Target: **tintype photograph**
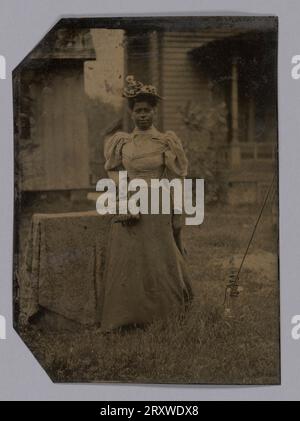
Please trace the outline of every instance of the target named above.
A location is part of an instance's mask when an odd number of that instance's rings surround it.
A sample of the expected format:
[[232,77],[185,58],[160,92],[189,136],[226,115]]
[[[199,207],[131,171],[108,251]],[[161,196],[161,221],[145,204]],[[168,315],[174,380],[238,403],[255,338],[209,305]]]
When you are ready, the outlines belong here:
[[273,16],[67,18],[59,21],[13,71],[15,176],[13,293],[14,327],[53,382],[122,382],[139,383],[257,385],[280,384],[280,367],[278,189],[277,82],[277,18]]

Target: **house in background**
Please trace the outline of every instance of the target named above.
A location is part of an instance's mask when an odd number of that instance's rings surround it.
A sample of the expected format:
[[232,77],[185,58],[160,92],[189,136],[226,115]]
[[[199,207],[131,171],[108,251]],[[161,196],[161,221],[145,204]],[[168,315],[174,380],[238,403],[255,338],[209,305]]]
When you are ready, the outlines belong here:
[[[124,75],[133,75],[142,82],[155,84],[164,99],[159,106],[156,123],[160,130],[173,130],[180,136],[189,159],[189,177],[204,178],[207,182],[206,191],[215,186],[220,190],[219,197],[230,203],[255,203],[261,201],[277,167],[277,22],[271,18],[215,18],[207,17],[197,21],[195,26],[192,18],[177,18],[134,19],[124,18],[117,22],[110,20],[100,25],[124,31]],[[94,191],[96,181],[105,175],[103,149],[105,138],[117,130],[130,130],[132,124],[128,112],[116,117],[107,105],[107,111],[98,99],[88,102],[84,87],[84,64],[96,59],[89,26],[81,27],[68,20],[63,21],[48,34],[18,67],[14,72],[16,181],[21,192],[66,191]]]
[[86,96],[84,90],[84,61],[95,59],[95,54],[89,29],[71,29],[59,28],[51,31],[14,71],[15,141],[15,171],[18,190],[23,192],[76,190],[90,188],[90,176],[89,159],[90,149],[88,133],[88,121],[86,111]]
[[[214,180],[222,186],[224,200],[230,203],[255,203],[261,201],[277,167],[277,32],[272,27],[248,28],[241,29],[241,27],[233,27],[208,28],[195,31],[188,29],[179,32],[172,30],[127,31],[126,74],[131,74],[145,83],[151,83],[155,85],[164,99],[159,106],[156,124],[162,130],[173,130],[181,137],[190,162],[190,176]],[[125,119],[126,128],[130,127],[130,118]]]

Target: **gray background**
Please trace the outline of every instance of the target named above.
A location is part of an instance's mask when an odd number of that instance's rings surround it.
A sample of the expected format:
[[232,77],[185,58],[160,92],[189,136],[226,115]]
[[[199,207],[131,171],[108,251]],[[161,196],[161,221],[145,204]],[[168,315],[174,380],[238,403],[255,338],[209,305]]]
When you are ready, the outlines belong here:
[[[300,53],[300,0],[219,0],[196,1],[188,0],[114,1],[108,0],[0,0],[0,55],[5,55],[7,62],[7,80],[0,80],[0,219],[0,313],[7,318],[7,340],[0,340],[0,400],[198,400],[300,400],[300,342],[291,338],[291,317],[300,313],[300,284],[298,276],[300,269],[300,224],[298,217],[300,207],[299,176],[300,143],[299,138],[300,92],[300,80],[293,80],[291,76],[291,57]],[[13,221],[13,118],[11,72],[17,65],[61,17],[76,17],[146,15],[225,15],[258,14],[275,15],[279,17],[279,130],[280,192],[280,246],[282,382],[282,386],[240,387],[132,385],[111,384],[85,385],[76,384],[68,385],[54,385],[12,328],[12,279]]]

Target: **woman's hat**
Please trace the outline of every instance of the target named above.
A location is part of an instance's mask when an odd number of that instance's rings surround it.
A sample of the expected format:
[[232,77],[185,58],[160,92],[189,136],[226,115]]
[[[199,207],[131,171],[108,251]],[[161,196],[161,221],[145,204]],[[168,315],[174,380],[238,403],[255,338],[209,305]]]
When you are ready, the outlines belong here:
[[152,85],[145,85],[141,82],[135,80],[134,76],[130,75],[126,77],[126,86],[124,87],[122,96],[127,98],[130,99],[136,98],[139,96],[148,96],[154,98],[158,100],[162,99],[158,93],[157,94],[157,89]]

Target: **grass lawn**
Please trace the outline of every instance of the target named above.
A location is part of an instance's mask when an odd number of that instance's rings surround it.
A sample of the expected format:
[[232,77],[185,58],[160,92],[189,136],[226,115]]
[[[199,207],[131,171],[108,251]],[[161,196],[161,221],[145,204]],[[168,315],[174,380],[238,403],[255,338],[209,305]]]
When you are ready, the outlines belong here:
[[277,234],[272,224],[270,208],[266,208],[240,276],[240,283],[243,289],[239,297],[230,299],[232,318],[225,318],[223,304],[225,288],[232,265],[236,270],[241,260],[259,209],[255,208],[210,207],[206,211],[204,223],[200,226],[186,227],[184,232],[190,270],[196,297],[191,308],[183,319],[171,318],[163,322],[155,322],[145,330],[137,329],[129,332],[101,335],[98,329],[92,328],[60,332],[40,329],[32,325],[21,331],[21,336],[53,380],[57,382],[121,382],[235,384],[280,384],[279,311],[279,291],[277,257]]

